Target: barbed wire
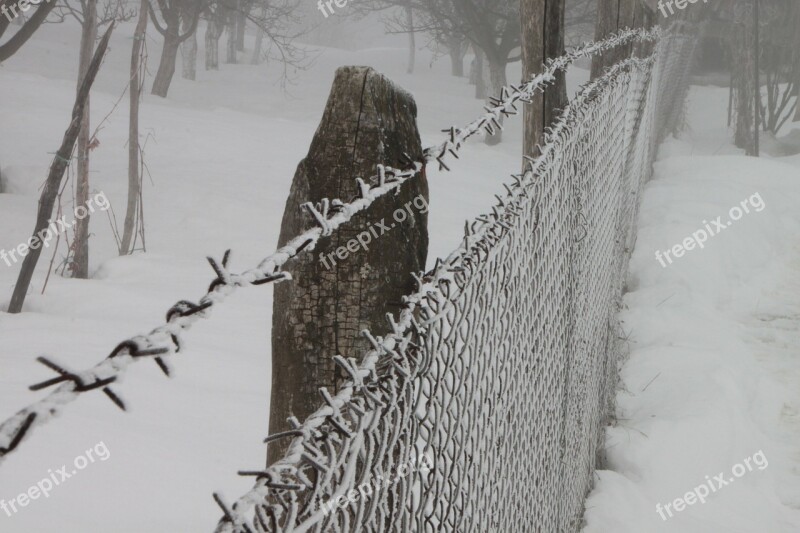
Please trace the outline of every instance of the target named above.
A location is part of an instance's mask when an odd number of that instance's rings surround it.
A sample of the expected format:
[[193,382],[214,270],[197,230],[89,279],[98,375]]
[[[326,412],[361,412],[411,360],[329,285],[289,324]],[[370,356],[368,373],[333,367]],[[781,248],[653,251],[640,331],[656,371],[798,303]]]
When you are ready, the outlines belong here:
[[[119,409],[126,410],[125,401],[111,388],[124,374],[130,365],[141,360],[152,359],[166,376],[170,376],[169,358],[182,350],[181,334],[202,318],[206,317],[213,306],[221,303],[238,288],[291,280],[291,275],[282,268],[298,254],[311,251],[321,237],[330,235],[380,198],[399,190],[405,182],[415,177],[427,163],[436,161],[441,169],[450,170],[444,160],[449,156],[456,157],[468,139],[483,130],[492,135],[501,128],[499,117],[517,115],[517,103],[529,103],[532,97],[555,81],[555,74],[578,60],[633,42],[656,41],[662,33],[661,27],[649,29],[623,30],[599,42],[584,43],[560,57],[547,62],[542,72],[520,86],[510,85],[502,88],[500,98],[491,98],[482,115],[462,128],[452,127],[442,131],[450,133],[446,141],[423,150],[423,161],[414,161],[406,155],[407,168],[403,170],[377,164],[377,173],[366,181],[358,177],[359,197],[349,202],[325,199],[316,204],[308,203],[303,206],[317,224],[262,260],[257,267],[237,274],[228,271],[230,250],[226,251],[221,260],[207,258],[216,276],[203,296],[196,302],[181,299],[167,311],[165,322],[148,333],[130,338],[118,344],[106,358],[87,370],[75,372],[50,357],[41,356],[36,360],[57,374],[54,378],[30,386],[32,392],[55,387],[47,396],[23,408],[0,425],[0,463],[32,433],[33,429],[46,423],[81,394],[100,389]],[[348,371],[356,371],[340,358],[336,361]],[[403,324],[404,329],[412,324]]]
[[[475,279],[487,284],[485,265],[503,251],[500,244],[519,224],[519,219],[543,193],[542,175],[566,157],[556,152],[572,141],[584,144],[581,124],[588,107],[598,108],[608,101],[595,101],[615,85],[636,88],[636,96],[622,99],[628,101],[624,145],[627,152],[618,152],[628,173],[621,184],[610,178],[611,190],[625,183],[639,191],[648,171],[655,144],[670,127],[669,111],[685,94],[688,59],[693,54],[693,44],[662,58],[659,68],[653,68],[658,55],[674,43],[661,41],[662,48],[646,58],[630,58],[614,66],[602,77],[584,86],[553,127],[547,130],[540,157],[530,161],[524,174],[512,176],[512,182],[505,185],[507,193],[489,213],[466,225],[463,243],[444,261],[438,260],[433,270],[417,277],[418,290],[404,300],[405,307],[396,322],[389,314],[391,332],[384,338],[364,333],[374,347],[358,366],[353,358],[335,357],[336,362],[350,378],[333,398],[322,388],[323,406],[301,423],[291,418],[292,430],[271,436],[264,442],[293,437],[284,457],[264,470],[239,472],[245,476],[256,476],[257,484],[231,506],[217,493],[213,498],[224,512],[216,533],[234,533],[258,531],[422,531],[447,529],[462,530],[447,520],[454,507],[463,512],[468,488],[455,481],[450,494],[455,500],[442,501],[436,490],[440,479],[446,476],[447,468],[441,464],[427,481],[436,487],[425,487],[429,508],[422,501],[424,477],[405,482],[405,488],[379,494],[370,492],[370,503],[355,502],[349,494],[359,482],[386,472],[387,463],[402,464],[405,454],[420,454],[413,436],[399,441],[399,434],[426,435],[435,440],[437,420],[423,422],[426,416],[415,412],[434,402],[432,390],[441,386],[450,389],[456,387],[454,375],[443,380],[441,367],[433,373],[434,358],[458,357],[443,364],[463,367],[469,364],[461,358],[466,339],[448,336],[457,328],[452,317],[460,315],[454,304],[459,301],[468,306],[480,306],[474,293]],[[620,204],[629,208],[623,213],[609,215],[609,221],[619,217],[620,239],[612,240],[614,251],[624,255],[635,214],[636,196],[620,195]],[[575,508],[579,517],[586,486],[576,486],[558,520],[567,520],[574,529]],[[338,507],[338,499],[346,494],[351,504],[340,512],[341,519],[330,518],[321,505],[324,497]],[[407,394],[425,396],[405,408],[408,426],[394,419]],[[500,522],[479,518],[467,519],[478,530],[509,530],[498,526]],[[574,241],[578,247],[587,234],[588,219],[581,213],[578,199],[576,229],[584,229],[584,235]],[[542,215],[538,205],[534,209],[532,228],[526,225],[524,243],[534,238],[529,234],[538,228]],[[453,343],[446,355],[427,353],[421,346],[426,340],[436,353],[442,344]],[[496,486],[484,486],[489,480],[471,479],[470,484],[479,484],[483,493],[498,491]],[[611,272],[617,264],[619,280],[624,276],[624,261],[620,258],[610,265]],[[457,407],[445,416],[472,418]],[[431,336],[431,329],[446,318],[449,323]],[[516,525],[520,525],[519,509],[510,502]],[[536,486],[541,490],[552,492],[541,480],[537,475]],[[452,453],[446,445],[436,454],[443,458]],[[404,495],[415,502],[406,506],[396,500]],[[462,427],[448,429],[469,440]],[[427,432],[414,433],[414,424],[425,425]],[[470,331],[481,326],[465,318]],[[589,332],[605,323],[599,320],[589,327]],[[448,407],[452,402],[452,391],[445,394]],[[478,458],[470,454],[461,458],[470,462]],[[598,309],[614,310],[611,306],[597,305]],[[579,465],[586,457],[576,452]],[[569,210],[566,205],[559,204],[556,210]],[[613,294],[602,288],[595,294]],[[498,355],[489,350],[489,358],[494,360]],[[572,471],[569,476],[587,481]],[[513,275],[503,269],[503,279]],[[594,457],[594,450],[588,447],[588,456]],[[505,457],[518,469],[514,458]],[[389,442],[403,449],[392,450]],[[609,363],[607,367],[616,370],[616,364]],[[578,351],[585,359],[590,353]],[[541,530],[526,523],[530,530]],[[534,473],[525,479],[529,484]],[[498,485],[505,484],[501,475]],[[514,438],[505,434],[502,440]],[[459,463],[451,454],[449,460]],[[473,474],[480,476],[480,467]],[[475,504],[482,511],[487,507]],[[387,418],[393,421],[381,424]]]
[[[486,261],[492,250],[508,233],[522,212],[520,203],[530,198],[535,187],[535,179],[544,164],[551,159],[561,137],[573,121],[574,105],[570,103],[556,123],[546,131],[540,156],[529,160],[524,173],[511,176],[511,183],[504,183],[506,196],[496,196],[498,202],[491,211],[465,224],[463,241],[445,260],[439,259],[428,273],[415,275],[418,290],[403,299],[404,306],[397,319],[388,314],[391,332],[384,337],[374,336],[366,329],[362,333],[374,347],[358,365],[355,358],[334,357],[335,362],[349,378],[332,398],[324,388],[320,389],[325,404],[300,424],[295,417],[288,420],[294,429],[267,437],[264,442],[268,443],[283,438],[294,437],[284,456],[266,469],[238,472],[243,476],[256,476],[257,483],[231,506],[216,492],[213,497],[224,513],[215,533],[252,533],[256,531],[282,531],[277,514],[265,503],[279,491],[285,493],[278,502],[295,518],[296,492],[317,487],[315,482],[302,472],[304,465],[316,470],[320,477],[334,466],[330,449],[331,433],[342,432],[344,439],[355,439],[380,416],[380,408],[384,406],[382,391],[392,386],[378,387],[379,382],[387,380],[387,373],[408,381],[431,364],[420,353],[418,341],[434,324],[443,319],[470,281],[478,266]],[[603,76],[583,86],[572,102],[582,102],[632,68],[650,68],[656,59],[654,54],[646,58],[629,58],[610,67]],[[325,512],[319,510],[306,516],[297,531],[313,530],[325,517]],[[345,411],[359,420],[358,427],[348,427],[342,418]],[[359,443],[351,446],[347,454],[350,460],[359,455]],[[369,407],[355,406],[353,400],[362,395]]]

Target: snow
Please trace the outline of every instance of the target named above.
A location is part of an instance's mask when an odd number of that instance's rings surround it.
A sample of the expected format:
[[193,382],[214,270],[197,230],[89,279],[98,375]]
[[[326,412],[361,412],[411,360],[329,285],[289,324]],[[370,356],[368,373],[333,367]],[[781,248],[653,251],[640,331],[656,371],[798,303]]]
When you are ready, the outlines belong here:
[[[598,471],[586,514],[586,532],[800,531],[800,365],[795,348],[800,342],[800,247],[794,243],[800,230],[800,156],[746,158],[732,146],[724,126],[727,89],[695,87],[690,95],[691,132],[666,142],[644,198],[622,320],[629,335],[630,357],[623,368],[616,425],[607,431],[608,470]],[[145,96],[141,119],[152,182],[144,186],[148,253],[119,258],[104,214],[91,222],[92,280],[84,281],[51,276],[45,295],[40,295],[50,254],[43,254],[23,315],[0,314],[0,418],[4,419],[43,393],[28,392],[27,386],[53,376],[34,359],[43,353],[76,370],[96,364],[122,339],[151,330],[177,300],[200,298],[213,275],[204,257],[233,249],[232,271],[248,269],[275,249],[280,221],[292,177],[316,130],[336,68],[342,65],[372,65],[415,96],[424,147],[444,140],[443,128],[467,123],[483,111],[466,80],[451,78],[447,57],[436,62],[420,51],[415,75],[405,74],[405,39],[398,36],[375,41],[372,48],[354,51],[317,47],[320,56],[308,71],[299,71],[287,94],[280,89],[278,65],[222,65],[219,72],[198,71],[197,83],[175,77],[169,99]],[[136,364],[115,388],[130,408],[123,414],[100,392],[78,399],[57,419],[40,429],[1,465],[0,500],[10,500],[102,441],[111,453],[10,517],[0,510],[0,532],[105,531],[124,533],[211,531],[220,514],[210,495],[217,490],[230,502],[252,486],[252,478],[238,478],[235,471],[264,465],[269,404],[271,288],[240,290],[185,337],[185,351],[170,361],[174,376],[167,380],[153,363]],[[20,52],[0,66],[0,165],[7,190],[0,197],[0,248],[10,249],[30,237],[39,189],[69,119],[74,94],[78,27],[69,23],[44,26]],[[448,174],[430,165],[430,263],[454,249],[462,237],[463,221],[488,209],[504,175],[520,170],[521,120],[507,119],[504,144],[489,148],[475,138]],[[92,162],[92,186],[109,197],[117,217],[123,217],[127,177],[127,96],[104,124]],[[92,97],[93,124],[110,112],[127,84],[132,23],[116,30]],[[668,248],[757,192],[767,205],[663,269],[654,252]],[[667,503],[761,450],[770,463],[664,522],[654,506]],[[0,264],[0,309],[6,306],[20,267]],[[154,74],[161,40],[151,32],[149,70]],[[572,88],[587,78],[586,71],[573,68],[568,77]],[[509,69],[509,81],[520,79],[518,65]],[[797,139],[788,126],[783,142]]]
[[[621,319],[631,352],[622,369],[616,423],[606,431],[607,470],[597,471],[596,486],[587,500],[584,533],[617,532],[792,532],[800,530],[800,361],[796,354],[800,335],[800,307],[796,297],[800,284],[800,214],[800,157],[745,157],[731,144],[724,126],[727,89],[694,87],[690,94],[690,130],[677,139],[669,139],[661,148],[653,180],[646,185]],[[699,247],[663,268],[655,257],[656,250],[668,250],[721,214],[726,221],[730,209],[758,193],[766,205],[759,213],[753,210]],[[704,503],[697,502],[663,520],[656,510],[656,504],[664,506],[721,473],[732,479],[732,468],[762,450],[769,466],[750,471],[710,495]]]
[[[214,275],[205,258],[232,249],[232,271],[248,269],[275,249],[282,212],[296,165],[305,155],[319,121],[336,68],[343,65],[372,65],[415,96],[423,146],[444,141],[443,128],[464,125],[484,112],[466,79],[450,77],[447,57],[435,63],[427,52],[419,52],[416,75],[405,74],[406,39],[395,37],[376,42],[373,48],[355,51],[316,47],[320,54],[311,70],[298,72],[287,94],[280,89],[279,66],[223,65],[217,73],[199,69],[197,82],[183,81],[177,72],[167,100],[145,95],[140,120],[152,182],[145,180],[146,253],[119,259],[105,212],[91,220],[91,281],[50,277],[45,295],[40,295],[52,248],[42,256],[23,315],[0,314],[0,418],[4,419],[43,394],[30,392],[27,386],[51,378],[53,374],[34,360],[44,354],[77,371],[99,362],[122,340],[151,330],[177,300],[200,298]],[[122,414],[102,393],[88,394],[67,407],[59,417],[37,431],[1,465],[0,499],[7,502],[102,441],[108,448],[110,459],[94,463],[10,517],[0,510],[0,532],[52,532],[55,523],[65,533],[99,530],[126,533],[212,530],[221,513],[210,496],[217,490],[230,502],[251,487],[253,479],[236,477],[236,471],[264,466],[269,403],[271,288],[243,288],[185,336],[185,351],[170,361],[174,378],[168,380],[151,361],[132,366],[123,382],[113,387],[130,408]],[[33,227],[40,186],[69,119],[74,96],[79,28],[71,22],[44,26],[22,50],[0,67],[0,166],[7,189],[0,196],[0,248],[9,249],[27,240]],[[428,166],[431,195],[429,260],[448,254],[461,240],[464,220],[487,210],[504,176],[520,171],[521,119],[507,119],[504,144],[489,148],[475,138],[449,174]],[[120,222],[124,215],[127,181],[127,94],[112,112],[127,83],[132,23],[118,26],[92,95],[93,126],[111,112],[98,137],[102,145],[92,153],[92,189],[106,193]],[[0,308],[6,307],[20,267],[0,262]],[[150,73],[156,71],[161,39],[153,31],[148,39]],[[568,78],[573,88],[588,77],[585,70],[575,69]],[[520,79],[518,64],[509,68],[509,80]],[[449,200],[454,186],[463,191],[457,203]]]

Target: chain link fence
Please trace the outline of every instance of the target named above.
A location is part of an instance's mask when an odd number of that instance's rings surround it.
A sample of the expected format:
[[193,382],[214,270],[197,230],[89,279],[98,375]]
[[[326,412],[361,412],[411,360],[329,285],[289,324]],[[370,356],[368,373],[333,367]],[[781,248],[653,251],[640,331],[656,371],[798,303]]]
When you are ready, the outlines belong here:
[[258,478],[254,487],[232,505],[214,495],[224,512],[218,532],[260,531],[535,532],[577,531],[580,527],[584,503],[602,447],[602,429],[613,414],[614,393],[622,351],[617,320],[642,186],[649,178],[658,143],[678,126],[682,114],[695,38],[673,27],[655,45],[637,44],[638,55],[613,67],[604,76],[583,86],[548,134],[540,156],[508,184],[491,211],[466,225],[463,242],[449,257],[418,278],[419,290],[408,297],[399,318],[390,318],[391,333],[379,338],[365,332],[375,348],[360,360],[335,358],[350,380],[334,397],[322,389],[322,408],[302,423],[293,419],[294,430],[270,438],[293,438],[285,457],[263,471],[242,473]]

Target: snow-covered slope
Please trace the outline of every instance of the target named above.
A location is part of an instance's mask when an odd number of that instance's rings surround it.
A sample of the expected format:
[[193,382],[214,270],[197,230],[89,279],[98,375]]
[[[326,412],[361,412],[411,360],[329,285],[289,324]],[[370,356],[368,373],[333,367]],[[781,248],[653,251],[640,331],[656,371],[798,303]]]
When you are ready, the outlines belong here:
[[[631,355],[623,369],[616,424],[607,430],[606,447],[610,470],[599,471],[595,488],[587,502],[585,533],[635,533],[669,531],[684,533],[762,532],[781,533],[800,532],[800,297],[800,156],[756,159],[744,156],[730,144],[724,125],[727,89],[693,88],[690,97],[690,130],[679,140],[669,139],[661,149],[655,177],[645,190],[622,319]],[[654,254],[671,248],[707,225],[717,234],[662,267]],[[731,209],[745,201],[750,212],[735,221],[729,219]],[[687,493],[705,484],[708,488],[704,503]],[[711,222],[720,216],[724,231]]]

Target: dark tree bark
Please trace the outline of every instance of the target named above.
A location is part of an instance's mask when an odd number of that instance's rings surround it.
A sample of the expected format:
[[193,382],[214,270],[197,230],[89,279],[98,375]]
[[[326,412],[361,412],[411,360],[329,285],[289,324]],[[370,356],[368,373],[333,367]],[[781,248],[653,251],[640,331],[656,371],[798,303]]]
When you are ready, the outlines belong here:
[[[156,0],[163,20],[163,24],[159,20],[151,2],[148,5],[153,25],[164,38],[164,43],[158,70],[154,79],[152,94],[162,97],[166,97],[175,71],[177,56],[181,43],[193,35],[197,28],[200,13],[204,7],[204,2],[197,0]],[[181,31],[181,20],[184,20],[184,32]]]
[[[418,196],[429,197],[424,173],[405,185],[398,196],[384,197],[332,236],[321,239],[314,253],[298,257],[291,269],[293,280],[275,286],[272,335],[272,378],[270,428],[272,434],[288,429],[287,418],[292,415],[302,420],[315,411],[320,403],[318,388],[325,385],[332,394],[340,382],[332,356],[356,357],[366,353],[370,344],[359,334],[364,328],[380,333],[388,329],[386,314],[399,312],[402,297],[415,287],[410,273],[424,269],[428,247],[427,215],[408,203]],[[307,156],[299,165],[293,181],[282,222],[279,245],[312,226],[307,215],[301,212],[301,205],[308,201],[317,202],[326,197],[348,201],[357,196],[356,176],[373,176],[378,162],[403,169],[402,154],[407,153],[417,161],[423,155],[416,123],[416,106],[412,97],[392,84],[389,80],[368,67],[343,67],[338,70],[324,114]],[[396,226],[343,259],[327,255],[338,250],[382,218],[386,226]],[[268,460],[270,464],[282,455],[287,443],[279,441],[270,445]],[[408,204],[414,215],[398,223],[392,213]],[[328,269],[320,258],[327,258]]]
[[114,27],[113,22],[99,43],[85,77],[77,94],[70,124],[66,131],[61,145],[54,158],[40,198],[36,222],[32,237],[29,241],[30,247],[29,251],[25,257],[11,300],[8,313],[19,313],[22,309],[29,285],[39,258],[41,254],[41,240],[36,247],[34,239],[44,231],[49,225],[58,191],[77,140],[81,124],[81,120],[91,87],[95,79],[108,45],[109,40]]
[[[522,0],[521,5],[523,72],[523,79],[528,80],[541,71],[544,60],[557,57],[564,53],[565,0]],[[543,140],[544,129],[554,122],[560,110],[566,106],[568,102],[564,72],[556,74],[556,82],[547,88],[544,93],[535,96],[531,105],[526,106],[524,115],[525,127],[523,154],[530,157],[538,155],[538,146]]]
[[[650,12],[649,7],[643,7],[640,0],[598,0],[598,16],[596,25],[595,40],[601,40],[620,30],[647,26]],[[603,74],[606,69],[630,56],[632,51],[632,45],[627,45],[615,48],[603,54],[595,55],[592,61],[591,78],[595,79]]]
[[152,94],[165,98],[167,96],[176,67],[177,54],[181,43],[176,32],[164,35],[164,43],[162,49],[162,53],[152,89]]

